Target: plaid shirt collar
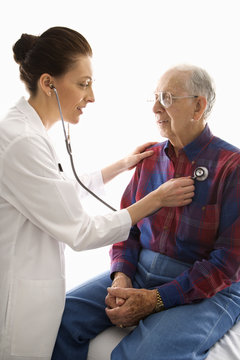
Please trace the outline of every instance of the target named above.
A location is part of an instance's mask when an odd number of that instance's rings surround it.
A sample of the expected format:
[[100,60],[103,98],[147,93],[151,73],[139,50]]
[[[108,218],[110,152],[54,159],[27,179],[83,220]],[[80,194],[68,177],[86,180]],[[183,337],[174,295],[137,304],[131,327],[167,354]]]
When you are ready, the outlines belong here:
[[[181,154],[181,152],[185,153],[185,154],[189,160],[189,161],[193,161],[198,157],[200,153],[204,148],[208,146],[208,145],[214,137],[208,125],[207,123],[204,129],[200,135],[190,143],[178,152]],[[171,159],[176,156],[175,155],[175,154],[173,146],[169,140],[167,140],[165,146],[164,145],[164,150],[167,156]]]

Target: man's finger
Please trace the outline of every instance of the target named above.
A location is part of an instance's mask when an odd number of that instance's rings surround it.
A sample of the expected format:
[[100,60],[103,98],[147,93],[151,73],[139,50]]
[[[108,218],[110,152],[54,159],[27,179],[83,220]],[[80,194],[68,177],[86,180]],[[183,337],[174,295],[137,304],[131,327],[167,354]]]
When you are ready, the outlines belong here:
[[109,294],[116,297],[116,298],[119,297],[117,298],[127,299],[129,295],[128,296],[128,292],[126,288],[110,287],[107,289]]
[[125,299],[118,297],[116,299],[116,305],[119,306],[123,305],[125,303]]

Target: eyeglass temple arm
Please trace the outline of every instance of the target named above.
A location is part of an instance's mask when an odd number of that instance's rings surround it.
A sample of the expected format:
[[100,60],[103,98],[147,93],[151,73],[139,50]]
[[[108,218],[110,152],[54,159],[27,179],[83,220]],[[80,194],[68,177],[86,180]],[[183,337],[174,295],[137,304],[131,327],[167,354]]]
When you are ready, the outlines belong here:
[[178,98],[197,98],[198,96],[199,95],[195,95],[183,96],[173,96],[172,94],[172,97],[173,99]]

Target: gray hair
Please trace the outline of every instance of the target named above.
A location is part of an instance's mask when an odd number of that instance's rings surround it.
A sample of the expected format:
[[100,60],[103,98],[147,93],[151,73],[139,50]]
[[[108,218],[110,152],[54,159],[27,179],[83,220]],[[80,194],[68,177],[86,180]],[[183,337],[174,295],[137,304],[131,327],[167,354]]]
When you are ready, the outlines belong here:
[[183,64],[184,65],[179,65],[172,68],[180,72],[190,73],[190,76],[187,77],[185,85],[187,90],[189,91],[189,94],[193,95],[204,96],[207,101],[207,105],[204,114],[205,120],[209,116],[215,101],[216,96],[215,89],[215,85],[213,81],[209,75],[205,70],[201,68],[196,66]]

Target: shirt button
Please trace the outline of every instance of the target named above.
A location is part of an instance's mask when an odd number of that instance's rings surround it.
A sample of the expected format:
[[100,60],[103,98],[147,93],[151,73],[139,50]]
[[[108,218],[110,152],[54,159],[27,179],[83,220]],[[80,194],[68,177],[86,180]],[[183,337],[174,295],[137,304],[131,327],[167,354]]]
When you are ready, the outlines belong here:
[[202,210],[203,212],[206,208],[204,205],[202,208]]
[[168,226],[164,226],[163,229],[163,230],[167,230],[168,228]]

